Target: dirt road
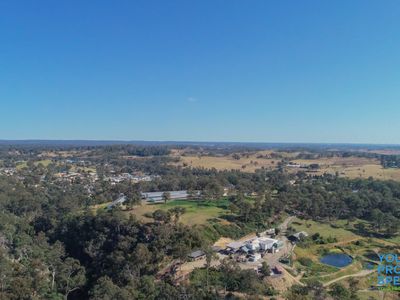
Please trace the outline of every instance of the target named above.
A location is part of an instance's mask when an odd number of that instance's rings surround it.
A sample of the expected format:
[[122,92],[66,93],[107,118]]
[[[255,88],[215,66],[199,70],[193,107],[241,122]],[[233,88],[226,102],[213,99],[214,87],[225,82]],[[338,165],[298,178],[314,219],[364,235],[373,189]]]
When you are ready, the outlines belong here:
[[374,270],[362,270],[357,273],[346,275],[342,276],[327,282],[323,284],[324,286],[325,287],[330,285],[336,282],[346,278],[353,277],[364,277],[374,272],[377,272]]

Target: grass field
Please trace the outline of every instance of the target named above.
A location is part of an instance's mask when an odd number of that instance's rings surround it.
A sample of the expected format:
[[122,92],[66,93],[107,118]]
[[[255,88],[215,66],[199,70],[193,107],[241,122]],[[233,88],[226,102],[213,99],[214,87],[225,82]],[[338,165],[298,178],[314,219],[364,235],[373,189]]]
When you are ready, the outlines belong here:
[[[337,238],[337,242],[325,244],[312,244],[305,248],[299,246],[295,248],[295,260],[294,265],[305,270],[307,274],[302,281],[316,279],[324,283],[343,276],[357,273],[364,269],[364,266],[373,262],[367,253],[390,253],[390,247],[396,246],[396,244],[383,240],[375,238],[368,238],[357,235],[352,229],[355,224],[363,221],[359,220],[350,223],[345,220],[340,220],[336,221],[331,224],[327,223],[316,222],[309,220],[303,220],[296,218],[291,225],[296,231],[306,231],[310,236],[316,233],[318,233],[325,238],[329,236]],[[336,252],[350,254],[353,258],[353,263],[346,267],[341,269],[323,267],[324,265],[319,262],[320,257],[327,252]],[[299,260],[302,257],[311,259],[313,262],[312,266],[308,270],[300,265]]]
[[19,170],[23,169],[23,168],[27,167],[27,162],[25,161],[21,161],[20,163],[19,161],[16,165],[16,169]]
[[49,159],[43,159],[45,160],[41,160],[34,163],[37,165],[41,164],[45,167],[47,167],[52,161]]
[[292,160],[299,164],[320,164],[320,169],[315,173],[321,175],[325,173],[334,174],[337,172],[340,176],[351,178],[367,178],[372,177],[376,179],[385,180],[393,180],[400,181],[400,169],[384,169],[378,160],[358,157],[348,157],[344,158],[339,157],[327,158],[304,160],[306,159],[298,160]]
[[359,291],[357,294],[360,300],[397,300],[400,298],[399,297],[398,293],[392,292],[373,291],[369,291],[363,290],[364,291]]
[[331,236],[337,238],[339,242],[348,241],[353,240],[358,237],[357,235],[352,232],[341,227],[339,228],[334,228],[338,226],[344,226],[345,221],[339,220],[341,221],[337,221],[332,225],[337,225],[334,227],[330,225],[332,224],[327,223],[323,223],[317,222],[310,220],[302,220],[296,217],[290,225],[297,231],[306,231],[310,235],[317,233],[325,237]]
[[[315,174],[321,175],[325,173],[332,174],[338,173],[341,177],[356,178],[367,178],[371,177],[382,180],[393,180],[400,181],[400,169],[384,169],[377,159],[358,157],[337,157],[313,159],[292,159],[299,153],[279,152],[279,155],[295,163],[308,165],[313,164],[319,164],[320,168]],[[275,169],[282,158],[265,158],[272,155],[273,151],[267,150],[244,154],[240,154],[240,159],[234,159],[231,155],[219,156],[183,155],[184,152],[176,150],[172,152],[172,157],[179,157],[180,161],[174,165],[208,168],[206,169],[214,168],[218,170],[241,170],[245,172],[253,172],[258,169],[262,168],[271,169]],[[287,168],[288,172],[298,172],[299,168]]]
[[77,166],[73,165],[70,170],[72,172],[83,171],[87,173],[96,173],[96,168],[94,167],[85,167]]
[[400,245],[400,235],[394,237],[393,238],[385,239],[386,241],[393,242],[393,243],[398,244]]
[[180,221],[185,224],[190,225],[203,224],[207,223],[209,219],[217,218],[224,214],[229,214],[228,208],[229,202],[225,198],[220,200],[212,201],[201,201],[179,200],[170,201],[165,204],[150,204],[144,203],[140,206],[136,206],[133,210],[128,212],[134,214],[140,219],[146,221],[150,220],[146,215],[155,211],[159,209],[166,211],[174,207],[182,207],[186,209],[186,212],[181,216]]
[[[183,166],[200,167],[209,169],[214,168],[218,170],[241,170],[245,172],[253,172],[257,169],[263,168],[270,169],[275,169],[279,162],[281,162],[282,158],[293,159],[299,152],[277,152],[270,150],[257,151],[245,153],[237,153],[239,159],[233,158],[233,154],[217,156],[207,155],[198,155],[185,153],[185,150],[174,149],[171,153],[172,157],[178,158],[181,160],[175,165]],[[274,156],[279,155],[279,158]]]
[[[34,163],[37,167],[40,163],[41,164],[45,167],[47,167],[52,161],[49,159],[45,159],[43,160],[35,161]],[[27,163],[26,161],[22,161],[17,163],[16,169],[20,169],[19,170],[24,168],[27,167]]]
[[[71,172],[84,171],[88,173],[96,173],[96,168],[94,167],[82,167],[74,165],[73,164],[70,170]],[[50,159],[42,159],[44,160],[39,160],[34,162],[34,165],[37,166],[40,164],[44,167],[47,167],[53,161]],[[28,166],[26,161],[21,161],[17,163],[16,168],[18,170],[20,170]]]
[[260,169],[261,167],[273,169],[280,159],[272,159],[258,158],[254,155],[250,155],[249,157],[242,157],[239,159],[235,159],[230,156],[217,157],[213,156],[181,156],[181,161],[177,164],[186,166],[207,168],[209,169],[214,168],[218,170],[241,170],[245,172],[253,172],[257,169]]

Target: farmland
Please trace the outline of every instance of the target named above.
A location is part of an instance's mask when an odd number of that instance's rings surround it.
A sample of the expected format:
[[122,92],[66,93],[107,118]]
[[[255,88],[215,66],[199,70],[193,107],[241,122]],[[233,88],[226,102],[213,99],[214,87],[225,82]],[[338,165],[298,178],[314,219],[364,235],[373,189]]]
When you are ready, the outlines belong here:
[[[338,174],[339,176],[353,179],[358,178],[367,178],[371,177],[381,180],[391,180],[400,181],[400,168],[383,168],[379,160],[375,158],[357,157],[359,156],[342,157],[338,156],[332,157],[325,157],[313,159],[295,159],[299,152],[276,152],[268,150],[263,151],[257,151],[249,153],[237,153],[237,155],[202,155],[186,154],[181,151],[173,151],[171,156],[180,160],[173,165],[185,167],[203,168],[210,169],[214,168],[217,170],[240,170],[244,172],[254,172],[258,169],[264,168],[270,170],[277,169],[280,164],[290,161],[291,163],[306,166],[314,164],[319,165],[318,169],[311,173],[315,175],[332,174]],[[290,173],[295,173],[299,171],[309,171],[305,168],[296,168],[284,167]]]
[[205,168],[207,169],[214,168],[218,170],[240,170],[248,172],[254,172],[255,170],[263,167],[269,169],[274,169],[276,165],[281,159],[275,159],[257,158],[257,154],[251,154],[247,156],[242,156],[238,159],[236,159],[231,156],[181,156],[178,165],[184,166],[199,167]]
[[395,180],[400,181],[400,169],[387,169],[383,168],[377,159],[373,159],[357,157],[336,157],[332,158],[306,159],[293,160],[294,163],[301,164],[318,164],[320,168],[318,170],[315,174],[321,175],[326,173],[329,174],[339,174],[339,176],[350,178],[367,178],[371,177],[382,180]]

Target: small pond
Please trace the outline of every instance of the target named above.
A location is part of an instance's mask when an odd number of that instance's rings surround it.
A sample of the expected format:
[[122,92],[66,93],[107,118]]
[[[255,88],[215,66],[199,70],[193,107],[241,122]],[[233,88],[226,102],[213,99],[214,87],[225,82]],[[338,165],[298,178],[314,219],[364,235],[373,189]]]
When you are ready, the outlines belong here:
[[330,265],[335,267],[340,268],[344,267],[352,263],[352,258],[348,255],[344,254],[340,254],[332,253],[324,256],[320,259],[320,262],[325,264]]

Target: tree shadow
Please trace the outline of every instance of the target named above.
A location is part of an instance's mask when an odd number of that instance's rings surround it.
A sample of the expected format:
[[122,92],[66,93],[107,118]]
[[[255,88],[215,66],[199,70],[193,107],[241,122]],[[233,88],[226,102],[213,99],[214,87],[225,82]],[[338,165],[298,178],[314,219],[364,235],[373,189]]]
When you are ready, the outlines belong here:
[[348,230],[352,232],[357,235],[364,237],[370,238],[374,238],[385,239],[393,237],[395,235],[391,235],[386,233],[380,233],[371,228],[366,226],[362,223],[357,223],[359,224],[355,224],[354,227],[350,228],[345,228]]

